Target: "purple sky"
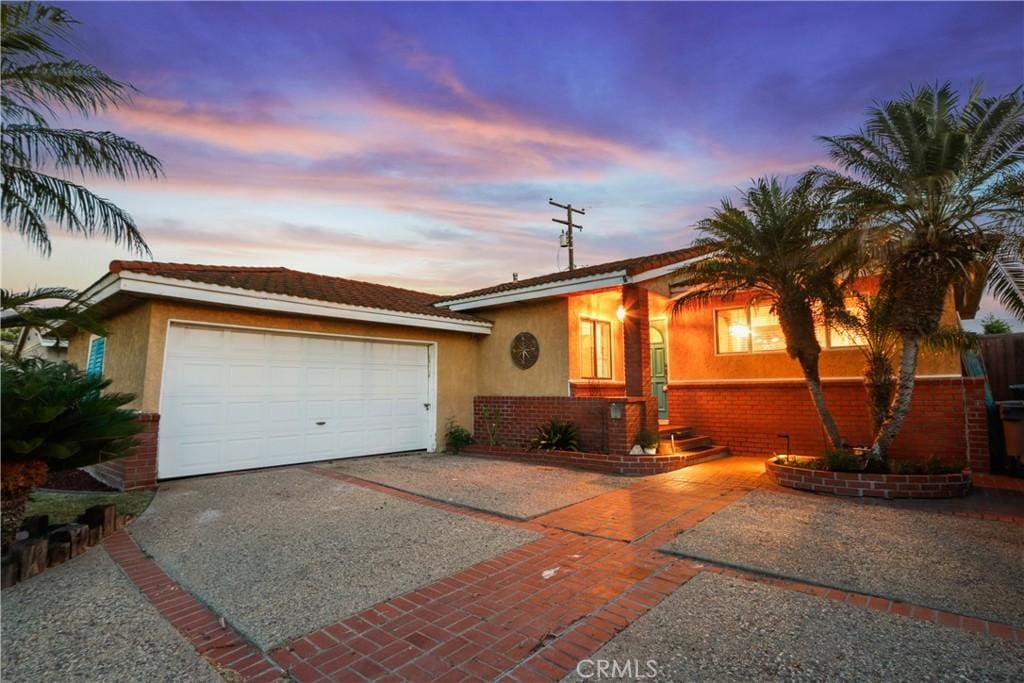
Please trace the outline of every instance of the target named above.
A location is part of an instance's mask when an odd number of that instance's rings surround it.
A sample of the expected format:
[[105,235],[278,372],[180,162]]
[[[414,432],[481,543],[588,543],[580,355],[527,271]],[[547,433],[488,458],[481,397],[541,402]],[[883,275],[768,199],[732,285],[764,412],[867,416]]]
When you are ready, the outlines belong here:
[[[141,142],[164,161],[168,177],[155,183],[91,183],[134,215],[158,260],[224,264],[279,265],[448,293],[566,266],[548,197],[586,207],[585,229],[577,238],[577,262],[582,265],[688,245],[693,224],[708,208],[756,175],[794,173],[824,159],[814,135],[844,133],[860,124],[866,106],[916,83],[948,79],[963,90],[979,77],[994,94],[1024,83],[1024,3],[863,4],[557,4],[76,3],[67,7],[82,23],[72,52],[140,89],[133,105],[77,125],[114,130]],[[4,235],[3,286],[86,285],[104,272],[109,259],[131,256],[106,242],[57,238],[52,258],[44,261],[8,233]]]

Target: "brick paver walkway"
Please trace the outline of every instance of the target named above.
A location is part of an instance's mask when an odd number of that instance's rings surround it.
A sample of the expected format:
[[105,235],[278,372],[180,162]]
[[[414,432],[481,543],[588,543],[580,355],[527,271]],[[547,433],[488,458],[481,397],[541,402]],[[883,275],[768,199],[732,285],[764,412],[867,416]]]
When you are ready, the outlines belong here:
[[[522,523],[416,496],[325,468],[306,466],[306,470],[440,509],[542,532],[544,537],[411,592],[385,601],[267,653],[260,652],[165,575],[153,561],[143,556],[127,533],[116,534],[107,544],[112,555],[168,619],[201,651],[223,669],[234,669],[241,680],[270,680],[273,675],[296,681],[557,681],[627,626],[700,571],[712,571],[768,583],[784,588],[1000,637],[1024,641],[1024,630],[918,606],[664,555],[657,548],[757,487],[768,486],[762,459],[733,457],[643,479],[635,484]],[[1000,503],[985,495],[931,506],[930,511],[966,515],[1004,514]]]

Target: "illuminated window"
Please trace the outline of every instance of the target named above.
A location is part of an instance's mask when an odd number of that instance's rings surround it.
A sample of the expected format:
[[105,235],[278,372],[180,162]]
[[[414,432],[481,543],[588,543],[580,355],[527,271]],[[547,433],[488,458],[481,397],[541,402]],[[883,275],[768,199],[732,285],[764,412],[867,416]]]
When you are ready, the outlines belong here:
[[601,379],[608,379],[612,378],[611,341],[611,323],[604,321],[582,319],[580,325],[581,353],[581,370],[584,378]]
[[[829,335],[828,344],[829,348],[847,348],[866,345],[864,336],[852,330],[848,330],[838,326],[834,326],[829,328]],[[847,311],[861,319],[863,318],[863,304],[858,298],[847,298],[844,303]]]
[[755,304],[750,307],[750,331],[752,352],[785,350],[786,346],[785,338],[777,316],[771,312],[771,306],[764,304]]
[[751,332],[747,307],[742,308],[724,309],[716,311],[717,351],[721,354],[750,352]]

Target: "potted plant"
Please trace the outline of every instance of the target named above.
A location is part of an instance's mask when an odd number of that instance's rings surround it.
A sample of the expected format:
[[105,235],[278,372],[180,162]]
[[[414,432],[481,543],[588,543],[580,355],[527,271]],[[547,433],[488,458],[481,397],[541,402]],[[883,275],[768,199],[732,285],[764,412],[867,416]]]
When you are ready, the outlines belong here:
[[656,455],[660,440],[660,436],[656,433],[648,429],[644,429],[636,434],[635,444],[640,446],[646,455]]

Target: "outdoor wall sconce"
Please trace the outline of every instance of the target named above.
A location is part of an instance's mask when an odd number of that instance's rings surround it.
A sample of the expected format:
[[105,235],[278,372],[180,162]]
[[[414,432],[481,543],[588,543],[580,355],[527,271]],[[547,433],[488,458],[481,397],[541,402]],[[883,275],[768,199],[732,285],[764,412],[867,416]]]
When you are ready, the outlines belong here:
[[623,305],[620,304],[616,311],[616,316],[619,322],[623,322],[626,316],[626,310]]
[[623,404],[614,402],[610,404],[610,418],[618,420],[623,418]]

